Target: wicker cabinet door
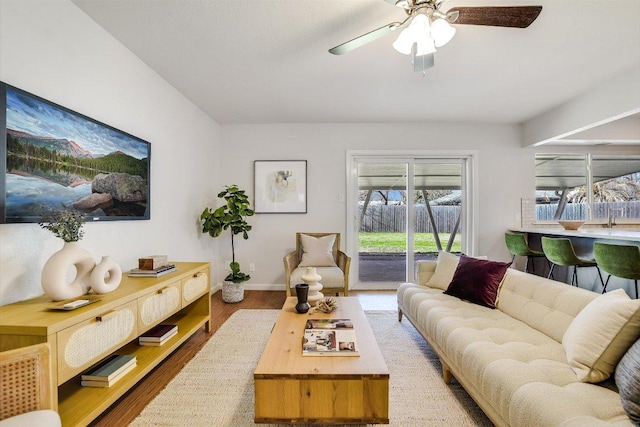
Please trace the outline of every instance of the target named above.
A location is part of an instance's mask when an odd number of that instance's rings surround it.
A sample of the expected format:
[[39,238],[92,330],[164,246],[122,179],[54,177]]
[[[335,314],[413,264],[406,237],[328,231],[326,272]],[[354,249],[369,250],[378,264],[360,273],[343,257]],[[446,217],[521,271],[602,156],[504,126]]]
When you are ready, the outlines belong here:
[[205,271],[201,271],[188,278],[183,279],[182,286],[183,292],[182,307],[185,307],[198,298],[209,291],[209,276]]
[[179,281],[170,284],[153,293],[144,296],[138,299],[138,330],[140,335],[147,330],[181,309],[181,284]]
[[128,303],[90,319],[84,321],[61,331],[57,335],[58,344],[57,348],[58,386],[133,339],[137,336],[137,309],[136,300]]

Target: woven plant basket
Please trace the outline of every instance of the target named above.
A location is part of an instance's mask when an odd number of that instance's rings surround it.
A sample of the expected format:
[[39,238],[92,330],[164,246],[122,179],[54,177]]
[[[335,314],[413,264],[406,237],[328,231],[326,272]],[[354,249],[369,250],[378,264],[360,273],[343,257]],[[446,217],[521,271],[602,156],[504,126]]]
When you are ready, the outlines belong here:
[[231,303],[236,303],[242,301],[244,297],[244,288],[242,283],[236,283],[224,281],[222,285],[222,298],[224,302]]

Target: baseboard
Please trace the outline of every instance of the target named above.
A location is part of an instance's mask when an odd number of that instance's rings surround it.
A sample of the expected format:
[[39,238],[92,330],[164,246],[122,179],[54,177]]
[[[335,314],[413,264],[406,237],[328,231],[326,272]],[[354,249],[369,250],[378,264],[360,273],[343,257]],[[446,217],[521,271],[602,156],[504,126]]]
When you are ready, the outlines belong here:
[[[285,284],[256,284],[252,283],[250,284],[244,283],[244,290],[273,291],[285,291]],[[386,283],[364,283],[355,288],[350,288],[350,290],[397,290],[398,284],[393,285]],[[218,283],[211,288],[210,293],[213,294],[218,291],[222,289],[222,284]]]
[[285,285],[283,284],[244,284],[245,290],[251,290],[274,291],[280,291],[284,292],[285,290]]
[[354,287],[350,287],[350,289],[355,291],[360,290],[394,290],[394,291],[398,289],[399,283],[392,284],[388,283],[380,283],[371,282],[367,283],[359,283]]
[[[250,284],[244,283],[244,289],[247,290],[272,291],[280,291],[285,292],[285,284]],[[218,291],[222,289],[222,284],[218,283],[211,288],[210,293],[213,294]]]

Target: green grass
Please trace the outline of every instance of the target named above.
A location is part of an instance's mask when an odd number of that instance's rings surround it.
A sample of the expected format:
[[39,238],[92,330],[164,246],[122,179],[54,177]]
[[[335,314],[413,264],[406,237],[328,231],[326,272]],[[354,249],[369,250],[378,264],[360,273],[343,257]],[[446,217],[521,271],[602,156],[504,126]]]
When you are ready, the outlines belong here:
[[[406,252],[406,235],[403,233],[363,233],[362,231],[359,235],[359,248],[360,252],[387,253],[402,253]],[[438,250],[432,233],[416,233],[415,236],[414,248],[415,252],[423,253],[436,252]],[[457,234],[451,249],[452,252],[460,252],[461,247],[459,234]],[[439,237],[444,250],[449,240],[450,233],[440,233]]]

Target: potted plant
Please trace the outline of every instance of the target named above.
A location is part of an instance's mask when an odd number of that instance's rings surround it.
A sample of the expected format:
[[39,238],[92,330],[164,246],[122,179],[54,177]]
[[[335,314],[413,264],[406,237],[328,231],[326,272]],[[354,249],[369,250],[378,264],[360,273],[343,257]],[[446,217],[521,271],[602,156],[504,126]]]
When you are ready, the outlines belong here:
[[225,302],[237,302],[242,301],[244,294],[243,282],[249,280],[250,276],[242,272],[239,264],[235,259],[235,254],[234,235],[241,234],[246,241],[248,238],[248,232],[252,227],[246,222],[245,218],[254,214],[244,190],[240,190],[237,185],[225,186],[225,190],[219,193],[217,197],[225,200],[225,205],[214,210],[210,208],[205,208],[201,215],[202,227],[202,232],[207,233],[212,237],[217,237],[221,234],[223,230],[230,230],[231,234],[231,238],[232,260],[229,266],[231,272],[225,277],[222,290],[222,297]]
[[56,237],[60,238],[65,242],[76,242],[82,239],[84,233],[83,226],[85,222],[85,218],[77,212],[69,209],[65,209],[57,213],[53,214],[47,217],[43,218],[43,222],[39,223],[41,228],[51,231]]

